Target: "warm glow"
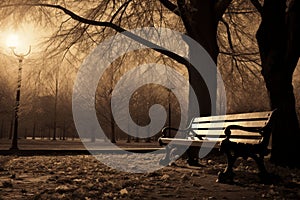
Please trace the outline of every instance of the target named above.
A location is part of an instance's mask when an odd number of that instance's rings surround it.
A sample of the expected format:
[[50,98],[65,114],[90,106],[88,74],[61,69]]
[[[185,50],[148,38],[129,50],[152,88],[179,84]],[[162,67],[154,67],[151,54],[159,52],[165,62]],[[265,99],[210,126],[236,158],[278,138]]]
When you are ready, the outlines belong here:
[[[9,55],[12,51],[8,48],[15,47],[15,52],[18,54],[25,54],[27,53],[31,45],[33,51],[32,53],[38,52],[40,47],[39,44],[44,38],[46,34],[44,31],[43,31],[37,26],[33,24],[27,23],[23,23],[21,26],[21,24],[17,27],[9,27],[8,26],[6,30],[0,30],[0,48],[7,52]],[[46,33],[49,34],[49,31]]]
[[18,35],[14,34],[12,34],[8,36],[6,43],[9,48],[17,48],[19,44],[19,40]]

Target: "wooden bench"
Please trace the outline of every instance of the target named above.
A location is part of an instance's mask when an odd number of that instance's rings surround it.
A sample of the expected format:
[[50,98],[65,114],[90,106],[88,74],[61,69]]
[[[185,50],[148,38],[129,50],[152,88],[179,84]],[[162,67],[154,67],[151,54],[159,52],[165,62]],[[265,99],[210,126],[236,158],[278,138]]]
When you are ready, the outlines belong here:
[[[159,162],[164,165],[173,161],[172,154],[174,150],[183,146],[186,148],[188,147],[187,154],[189,154],[189,149],[195,147],[197,148],[207,146],[206,144],[212,144],[216,147],[220,148],[220,151],[225,153],[227,157],[227,166],[224,172],[220,172],[218,178],[218,182],[232,182],[234,176],[233,169],[232,169],[235,162],[238,157],[242,157],[246,159],[249,157],[253,158],[256,162],[260,171],[260,178],[267,178],[267,172],[264,165],[264,156],[268,155],[270,151],[268,148],[270,137],[272,130],[272,124],[274,120],[274,116],[275,111],[270,111],[268,112],[260,112],[237,114],[231,114],[219,116],[199,117],[192,119],[189,126],[185,129],[181,130],[170,127],[166,127],[162,129],[162,137],[159,138],[159,142],[161,146],[166,146],[166,157]],[[176,137],[171,137],[168,135],[172,132],[177,132]],[[188,155],[188,162],[194,162],[192,156]]]

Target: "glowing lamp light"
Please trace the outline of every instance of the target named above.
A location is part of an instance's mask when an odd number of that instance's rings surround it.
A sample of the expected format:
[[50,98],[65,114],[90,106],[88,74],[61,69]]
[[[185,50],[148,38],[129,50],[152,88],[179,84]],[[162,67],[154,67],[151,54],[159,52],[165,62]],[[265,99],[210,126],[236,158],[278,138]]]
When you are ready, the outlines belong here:
[[13,49],[17,47],[19,44],[19,40],[18,35],[14,34],[10,34],[12,35],[8,36],[7,41],[7,45],[8,47]]

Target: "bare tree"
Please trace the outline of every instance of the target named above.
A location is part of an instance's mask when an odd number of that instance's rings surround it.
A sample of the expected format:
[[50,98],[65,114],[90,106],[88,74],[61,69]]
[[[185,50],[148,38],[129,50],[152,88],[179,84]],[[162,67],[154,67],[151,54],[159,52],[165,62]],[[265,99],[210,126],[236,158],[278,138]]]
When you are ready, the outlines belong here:
[[2,74],[1,72],[0,79],[0,131],[0,138],[7,138],[11,137],[12,131],[12,117],[13,117],[12,113],[14,104],[13,105],[14,99],[14,84],[13,79],[9,79],[9,74],[11,73],[9,69],[11,65],[12,61],[6,56],[0,54],[1,60],[0,67]]
[[262,66],[262,72],[269,94],[272,109],[278,109],[278,120],[273,131],[272,160],[277,164],[293,166],[300,166],[300,161],[295,159],[298,155],[298,142],[300,138],[300,131],[295,106],[295,99],[292,82],[294,70],[295,70],[300,54],[300,12],[300,2],[294,0],[288,1],[282,0],[274,2],[275,1],[265,0],[263,6],[257,1],[253,1],[261,15],[261,23],[257,33],[257,39],[259,47]]

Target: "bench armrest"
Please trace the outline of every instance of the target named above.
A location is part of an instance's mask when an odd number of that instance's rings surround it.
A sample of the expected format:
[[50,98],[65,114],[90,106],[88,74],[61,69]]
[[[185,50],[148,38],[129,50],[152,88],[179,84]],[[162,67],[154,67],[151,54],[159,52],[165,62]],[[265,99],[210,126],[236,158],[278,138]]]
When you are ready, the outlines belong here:
[[164,138],[166,136],[166,132],[167,130],[171,130],[179,132],[185,132],[183,133],[190,132],[192,126],[193,120],[196,118],[192,118],[192,121],[191,119],[189,126],[188,124],[187,128],[183,129],[179,129],[171,127],[168,126],[163,128],[162,130],[162,134]]
[[237,125],[230,125],[226,127],[224,132],[226,136],[226,139],[224,140],[229,140],[231,135],[231,131],[232,129],[239,130],[243,130],[243,131],[259,133],[262,137],[262,141],[261,139],[260,143],[262,146],[267,148],[268,144],[269,146],[270,137],[272,130],[269,124],[271,123],[268,123],[267,125],[261,128],[245,127]]
[[226,127],[224,131],[225,134],[227,139],[229,139],[231,135],[231,130],[241,130],[249,132],[261,133],[261,132],[263,128],[262,128],[246,127],[238,125],[230,125]]
[[272,130],[273,124],[278,112],[276,108],[275,110],[273,110],[265,126],[261,128],[247,127],[242,126],[238,125],[230,125],[225,128],[224,132],[226,136],[226,139],[229,139],[231,135],[231,130],[235,129],[236,130],[241,130],[249,132],[256,132],[260,133],[263,137],[264,139],[263,143],[268,143]]
[[178,132],[187,132],[191,129],[188,128],[184,129],[179,129],[171,127],[164,127],[162,130],[162,134],[164,138],[166,136],[166,132],[169,130],[172,130]]

